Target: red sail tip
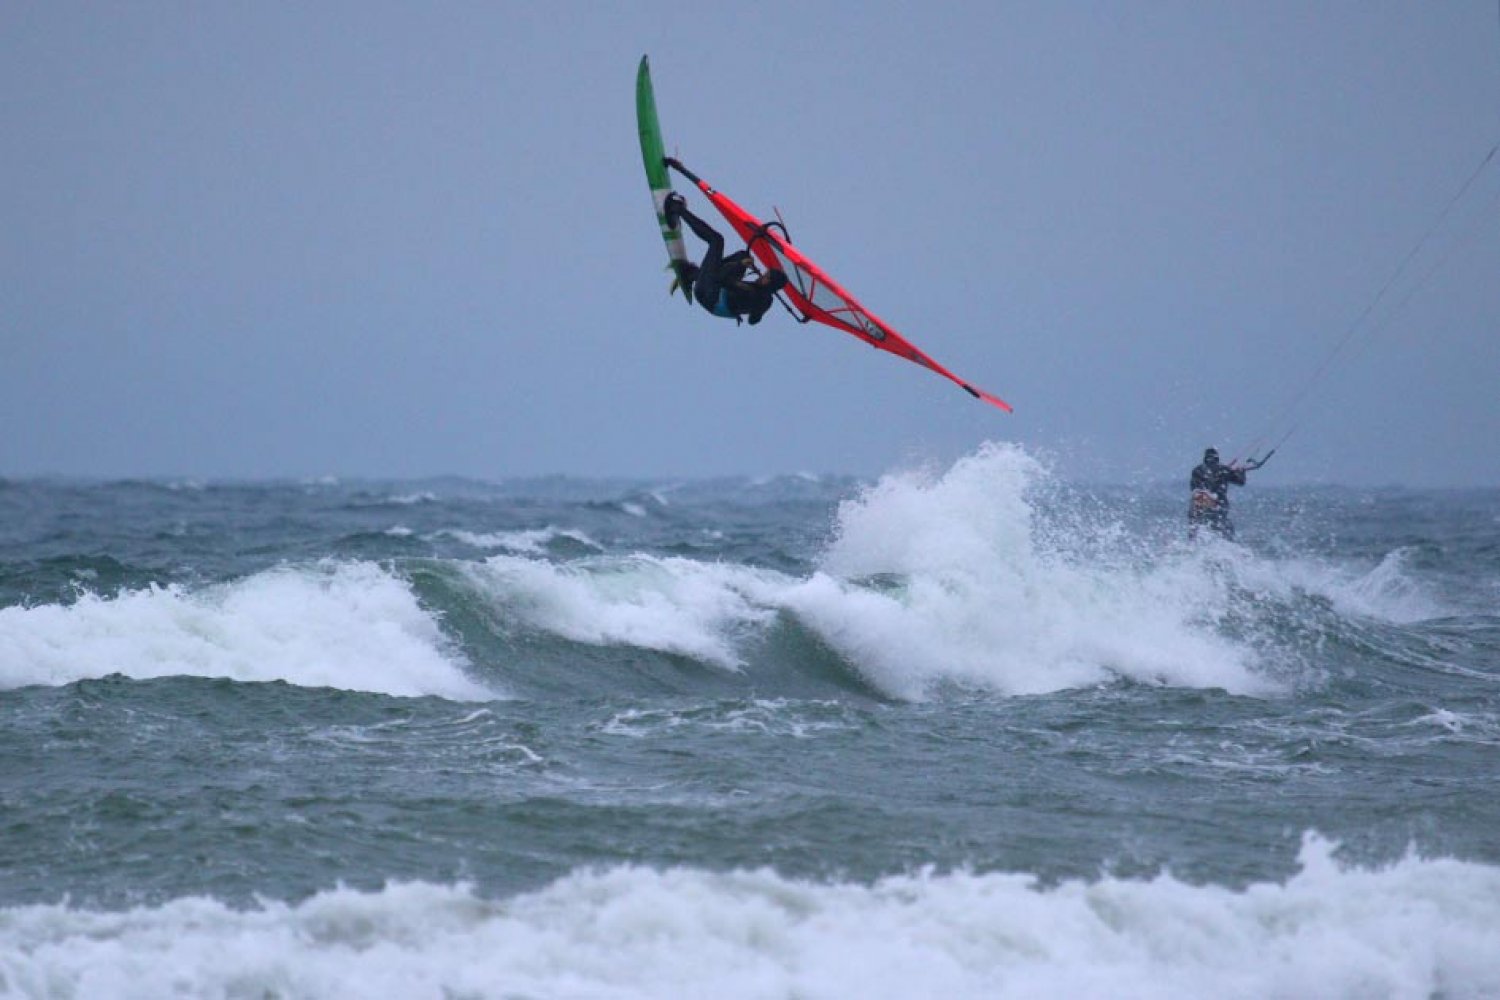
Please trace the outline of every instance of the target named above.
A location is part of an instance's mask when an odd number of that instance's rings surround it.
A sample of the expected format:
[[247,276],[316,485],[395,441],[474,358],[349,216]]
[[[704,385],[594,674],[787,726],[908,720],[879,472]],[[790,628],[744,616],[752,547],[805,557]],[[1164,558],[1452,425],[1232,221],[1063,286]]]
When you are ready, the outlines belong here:
[[995,406],[1007,413],[1014,413],[1013,409],[1008,403],[996,396],[965,383],[959,383],[963,389],[976,398]]

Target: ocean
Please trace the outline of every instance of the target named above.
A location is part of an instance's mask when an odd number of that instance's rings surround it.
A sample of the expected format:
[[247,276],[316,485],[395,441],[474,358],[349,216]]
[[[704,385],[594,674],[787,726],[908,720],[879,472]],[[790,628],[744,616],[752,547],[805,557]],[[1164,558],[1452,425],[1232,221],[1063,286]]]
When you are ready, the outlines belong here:
[[874,479],[810,475],[670,482],[583,479],[255,482],[0,480],[0,996],[63,998],[913,998],[1447,998],[1500,997],[1500,492],[1250,485],[1233,493],[1239,542],[1185,539],[1186,481],[1130,487],[1076,485],[1020,447],[991,443],[951,464],[896,469]]

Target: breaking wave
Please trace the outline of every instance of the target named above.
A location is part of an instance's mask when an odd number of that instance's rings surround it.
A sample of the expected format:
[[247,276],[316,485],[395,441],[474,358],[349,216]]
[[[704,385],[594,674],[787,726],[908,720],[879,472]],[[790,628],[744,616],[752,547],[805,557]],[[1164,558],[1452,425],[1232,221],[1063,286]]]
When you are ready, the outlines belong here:
[[1235,889],[1185,883],[1168,874],[1148,880],[1102,879],[1043,886],[1028,874],[919,874],[881,878],[871,884],[808,882],[761,871],[620,868],[576,872],[537,892],[491,901],[465,886],[400,883],[372,893],[338,888],[294,904],[270,901],[243,911],[200,897],[121,912],[76,910],[64,905],[23,906],[0,911],[0,989],[23,996],[158,997],[400,995],[412,998],[550,996],[641,998],[676,996],[836,998],[1107,996],[1120,998],[1477,997],[1500,995],[1500,954],[1493,946],[1494,927],[1500,924],[1500,869],[1480,864],[1409,857],[1378,871],[1342,867],[1329,841],[1309,835],[1292,878]]

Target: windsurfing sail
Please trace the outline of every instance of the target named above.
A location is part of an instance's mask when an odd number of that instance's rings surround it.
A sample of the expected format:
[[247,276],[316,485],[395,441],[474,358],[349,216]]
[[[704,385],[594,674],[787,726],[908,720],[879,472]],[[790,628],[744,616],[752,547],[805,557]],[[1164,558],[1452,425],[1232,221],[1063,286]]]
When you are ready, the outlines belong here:
[[970,395],[1010,413],[1013,408],[1003,400],[968,383],[924,353],[884,321],[872,313],[794,245],[781,222],[764,223],[673,159],[666,162],[698,187],[746,243],[748,248],[765,267],[783,271],[789,279],[781,294],[800,322],[816,322],[847,332],[874,347],[920,365],[956,383]]

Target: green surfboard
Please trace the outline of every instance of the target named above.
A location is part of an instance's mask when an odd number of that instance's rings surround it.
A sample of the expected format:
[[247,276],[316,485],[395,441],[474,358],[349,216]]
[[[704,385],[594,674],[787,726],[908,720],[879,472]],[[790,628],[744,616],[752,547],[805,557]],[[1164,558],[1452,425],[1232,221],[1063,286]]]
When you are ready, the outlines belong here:
[[665,199],[673,189],[668,171],[663,161],[665,154],[650,76],[648,58],[644,54],[639,64],[636,85],[636,104],[638,125],[643,161],[661,234],[669,256],[670,265],[678,279],[676,286],[682,289],[691,303],[691,289],[684,279],[685,266],[688,262],[687,252],[680,228],[675,230],[668,227],[664,212]]

